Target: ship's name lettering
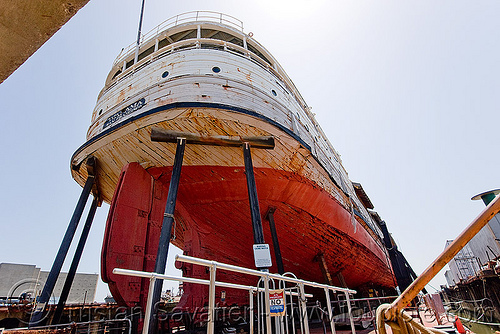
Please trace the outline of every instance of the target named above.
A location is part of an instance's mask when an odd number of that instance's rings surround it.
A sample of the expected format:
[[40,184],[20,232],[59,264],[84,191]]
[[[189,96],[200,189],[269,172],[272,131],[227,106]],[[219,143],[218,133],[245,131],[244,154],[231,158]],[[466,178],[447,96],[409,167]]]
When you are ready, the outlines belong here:
[[105,122],[103,128],[104,129],[110,126],[126,116],[140,109],[146,104],[145,99],[146,98],[142,98],[142,99],[136,102],[135,102],[123,109],[110,116]]

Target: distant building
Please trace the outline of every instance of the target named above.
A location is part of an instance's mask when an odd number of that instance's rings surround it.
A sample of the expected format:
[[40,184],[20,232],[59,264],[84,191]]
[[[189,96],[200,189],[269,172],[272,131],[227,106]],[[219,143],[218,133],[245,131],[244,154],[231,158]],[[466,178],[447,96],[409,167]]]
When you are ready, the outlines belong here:
[[[468,244],[469,245],[474,256],[478,258],[482,266],[491,261],[497,261],[500,257],[500,214],[497,214],[476,234]],[[473,200],[482,200],[485,205],[488,205],[494,198],[500,194],[500,189],[493,190],[487,191],[470,198]]]
[[[455,284],[460,282],[460,280],[465,280],[475,275],[480,269],[478,259],[473,252],[469,244],[466,244],[458,253],[448,264],[450,269],[449,271],[445,272],[445,277],[449,286],[455,285]],[[453,240],[446,240],[446,247],[451,244]]]
[[[489,261],[496,261],[500,260],[500,213],[492,218],[488,224],[479,231],[449,263],[450,270],[444,273],[448,286],[452,286],[460,282],[460,280],[465,280],[476,275]],[[446,243],[446,248],[453,241],[449,239]]]
[[[14,298],[13,299],[33,298],[41,293],[49,272],[41,270],[34,265],[17,264],[9,263],[0,263],[0,299]],[[67,301],[68,304],[88,302],[93,302],[95,297],[98,279],[98,274],[90,274],[76,273]],[[66,279],[67,273],[61,272],[54,288],[50,301],[50,303],[57,303]]]
[[500,240],[500,218],[498,213],[491,219],[485,227],[480,230],[468,244],[474,254],[480,261],[482,265],[486,264],[489,261],[495,260],[499,257],[500,253],[500,245],[498,241]]
[[446,270],[444,274],[448,287],[449,285],[450,287],[456,284],[456,279],[454,278],[452,273],[451,270]]

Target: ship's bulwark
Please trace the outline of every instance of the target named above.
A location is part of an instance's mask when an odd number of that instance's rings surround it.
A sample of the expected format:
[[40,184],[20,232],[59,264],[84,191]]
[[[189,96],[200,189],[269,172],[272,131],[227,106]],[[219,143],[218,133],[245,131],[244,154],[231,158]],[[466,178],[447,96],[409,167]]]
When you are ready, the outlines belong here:
[[[261,214],[265,214],[269,206],[276,207],[275,219],[285,269],[306,280],[325,282],[320,263],[314,259],[322,253],[336,285],[342,284],[336,279],[336,274],[341,274],[349,288],[356,288],[362,291],[371,288],[391,288],[395,286],[392,271],[385,254],[367,231],[334,198],[312,182],[297,174],[274,169],[256,168],[255,174]],[[254,264],[252,247],[253,238],[244,167],[202,166],[183,166],[175,215],[175,225],[172,242],[188,255],[253,268]],[[111,274],[114,268],[154,271],[156,253],[171,172],[171,167],[154,167],[146,170],[137,163],[130,163],[123,168],[112,202],[105,233],[102,255],[102,276],[104,281],[109,283],[112,294],[119,303],[129,305],[145,305],[149,281]],[[184,284],[185,294],[179,306],[189,309],[204,306],[209,299],[204,287]],[[248,304],[247,292],[228,290],[226,294],[226,304]],[[184,264],[182,268],[184,276],[208,279],[205,268]],[[218,280],[256,285],[255,279],[243,276],[235,277],[219,272],[217,276]],[[268,224],[264,219],[264,231],[266,243],[272,243]],[[277,272],[274,259],[270,272]]]

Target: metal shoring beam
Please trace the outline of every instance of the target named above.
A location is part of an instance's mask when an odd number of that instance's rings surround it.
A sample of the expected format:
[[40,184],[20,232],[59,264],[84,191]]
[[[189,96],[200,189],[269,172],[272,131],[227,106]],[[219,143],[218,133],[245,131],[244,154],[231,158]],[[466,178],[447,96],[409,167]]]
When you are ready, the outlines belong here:
[[[260,227],[258,236],[259,243],[264,243],[262,224],[255,185],[255,182],[250,152],[250,143],[254,148],[269,149],[273,149],[275,145],[274,137],[270,136],[252,137],[230,136],[204,136],[194,133],[178,132],[155,127],[151,131],[151,137],[152,141],[165,142],[173,142],[177,141],[179,149],[179,138],[183,138],[183,147],[187,143],[191,144],[234,147],[243,145],[245,162],[245,168],[247,179],[247,186],[253,189],[250,204],[252,212],[252,221],[254,221],[255,211]],[[150,321],[150,331],[156,330],[156,326],[154,326],[155,319],[151,316]],[[167,206],[169,205],[171,192],[169,188]],[[177,151],[174,163],[174,174],[177,158]],[[153,307],[159,299],[159,294],[158,299],[154,299]],[[157,281],[155,287],[162,283]],[[170,187],[172,185],[172,181],[175,177],[172,176]],[[161,274],[166,269],[164,265]],[[256,237],[254,228],[254,241]],[[173,219],[173,216],[170,225],[170,230]],[[167,215],[167,208],[164,214]],[[251,179],[249,182],[249,174]],[[162,227],[162,235],[164,230]],[[251,172],[246,172],[250,169]],[[164,220],[164,227],[166,217]],[[249,163],[249,169],[247,166]]]
[[76,250],[67,276],[58,302],[56,310],[52,319],[52,324],[56,324],[60,323],[65,304],[68,296],[82,255],[93,221],[99,202],[95,196],[94,198],[87,216],[86,222],[82,231],[78,245]]
[[275,225],[274,217],[274,213],[276,209],[275,207],[269,207],[266,217],[269,222],[272,237],[273,245],[273,246],[275,253],[276,262],[279,274],[282,275],[285,273],[280,249],[279,242]]
[[[260,212],[253,168],[250,147],[250,143],[246,142],[243,145],[243,151],[246,177],[252,223],[254,240],[254,244],[265,244],[262,223]],[[271,334],[271,321],[270,316],[269,293],[269,278],[264,276],[265,296],[266,324],[267,334]],[[269,272],[269,268],[260,268],[261,271]],[[260,313],[259,318],[260,320]]]
[[[185,147],[186,142],[184,138],[178,138],[176,151],[172,173],[167,197],[167,201],[163,220],[159,243],[155,266],[155,273],[164,274],[165,272],[166,264],[170,241],[176,201]],[[153,334],[157,332],[156,315],[156,309],[160,300],[163,281],[161,280],[156,280],[152,297],[151,314],[152,315],[149,319],[149,333]]]
[[[95,177],[93,175],[89,175],[83,188],[75,209],[62,241],[48,277],[41,294],[38,302],[29,322],[29,327],[42,324],[40,323],[45,320],[43,316],[44,311],[52,293],[59,275],[64,261],[69,249],[87,201],[95,181]],[[87,164],[89,171],[93,170],[95,163],[95,159],[91,157],[87,160]]]
[[249,197],[250,208],[251,214],[253,231],[254,241],[255,244],[264,244],[264,237],[262,223],[259,206],[254,174],[252,161],[249,143],[244,143],[243,146],[245,169],[245,173],[247,182],[247,186]]

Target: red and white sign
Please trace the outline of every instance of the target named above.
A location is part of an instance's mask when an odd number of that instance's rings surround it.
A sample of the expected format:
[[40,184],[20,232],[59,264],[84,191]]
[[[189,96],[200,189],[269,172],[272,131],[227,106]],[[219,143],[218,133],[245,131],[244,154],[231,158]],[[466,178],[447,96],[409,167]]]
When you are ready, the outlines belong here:
[[284,291],[285,290],[282,289],[278,290],[269,290],[270,313],[271,316],[284,316],[286,312],[285,311],[285,306]]

